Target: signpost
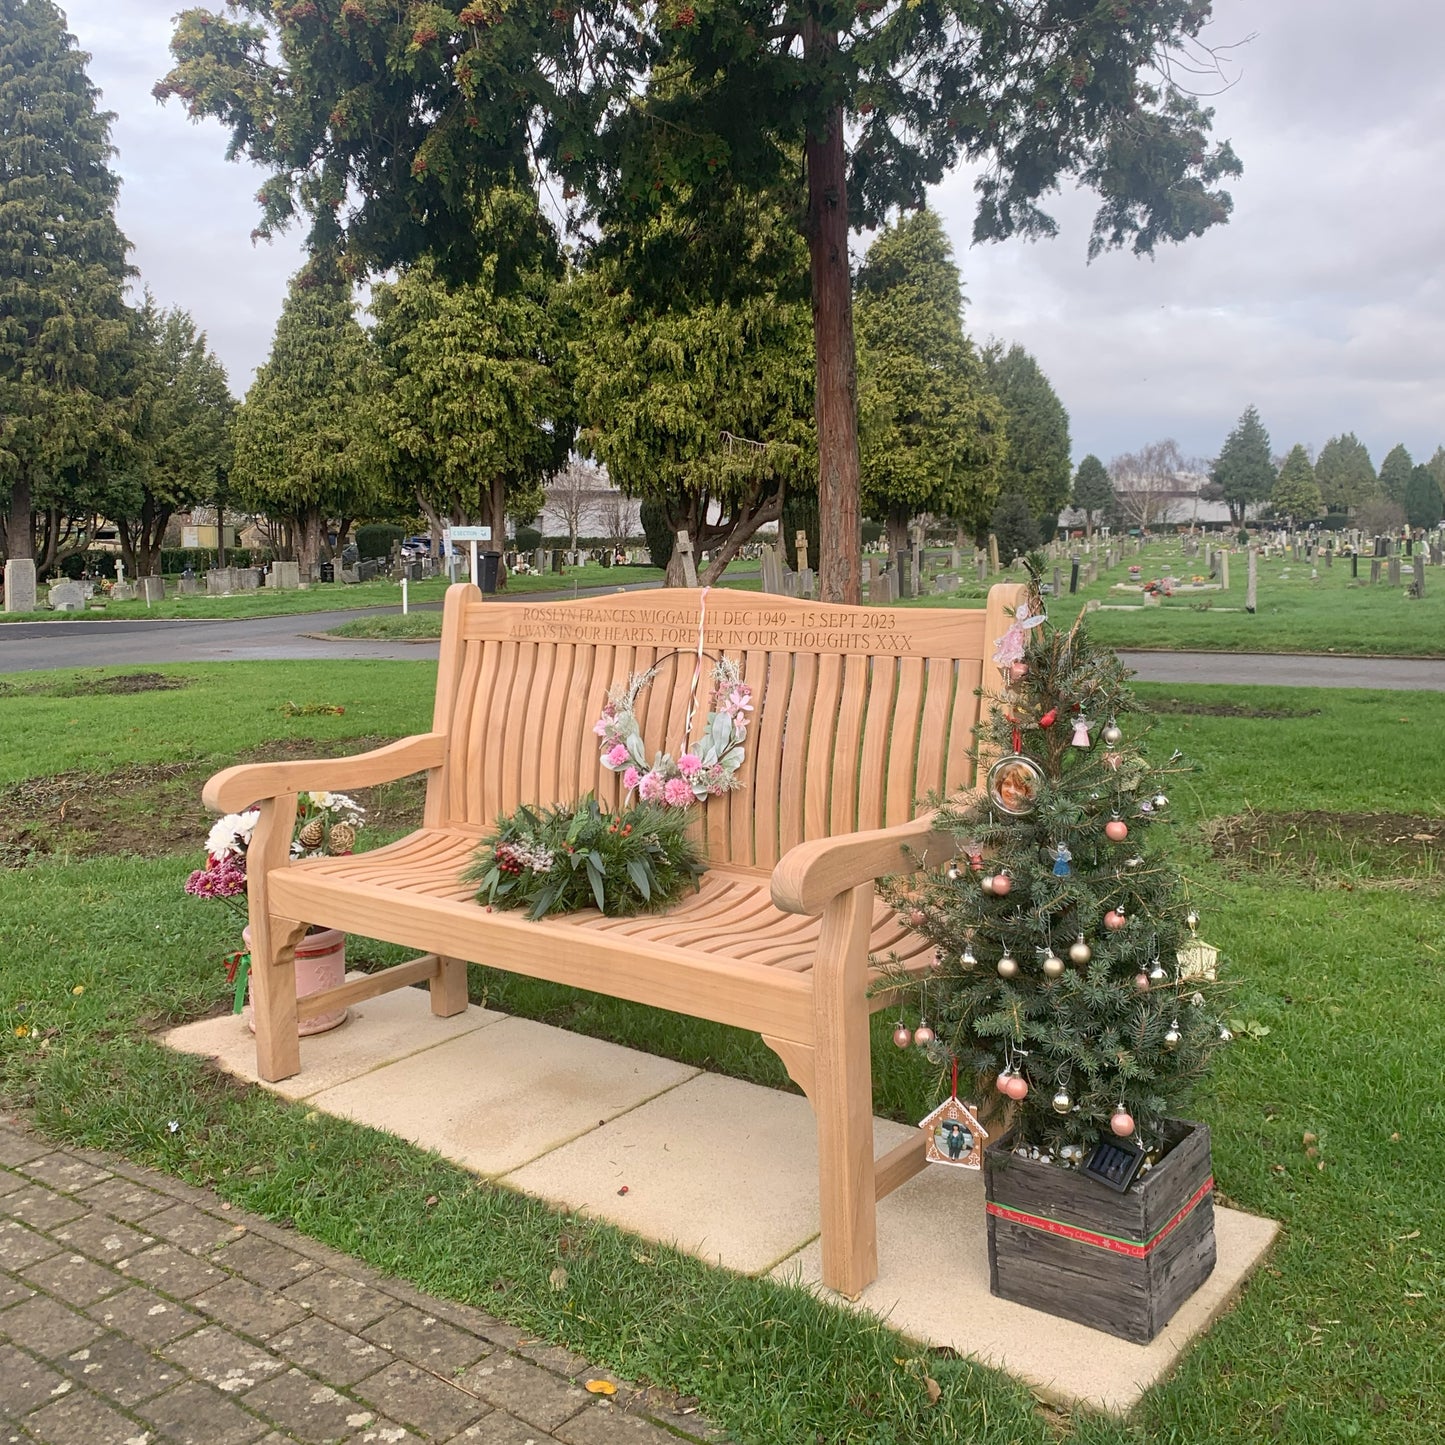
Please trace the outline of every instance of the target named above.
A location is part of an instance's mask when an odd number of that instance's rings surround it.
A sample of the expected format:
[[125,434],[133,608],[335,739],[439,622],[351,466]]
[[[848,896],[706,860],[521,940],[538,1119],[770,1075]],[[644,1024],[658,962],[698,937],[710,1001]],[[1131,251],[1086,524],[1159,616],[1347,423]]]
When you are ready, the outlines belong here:
[[491,541],[492,535],[490,526],[453,526],[444,533],[448,554],[452,551],[456,542],[468,542],[470,549],[470,575],[473,585],[480,586],[480,578],[478,552],[478,543]]

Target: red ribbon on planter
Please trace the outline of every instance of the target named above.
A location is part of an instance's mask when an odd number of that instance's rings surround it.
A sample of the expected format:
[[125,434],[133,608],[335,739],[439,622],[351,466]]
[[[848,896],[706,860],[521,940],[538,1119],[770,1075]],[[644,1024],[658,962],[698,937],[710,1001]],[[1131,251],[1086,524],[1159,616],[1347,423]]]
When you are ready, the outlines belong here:
[[989,1202],[985,1208],[988,1214],[1022,1226],[1136,1259],[1146,1258],[1174,1229],[1178,1227],[1212,1190],[1214,1182],[1211,1176],[1164,1226],[1149,1241],[1139,1241],[1098,1233],[1043,1216],[1030,1214],[995,1202]]

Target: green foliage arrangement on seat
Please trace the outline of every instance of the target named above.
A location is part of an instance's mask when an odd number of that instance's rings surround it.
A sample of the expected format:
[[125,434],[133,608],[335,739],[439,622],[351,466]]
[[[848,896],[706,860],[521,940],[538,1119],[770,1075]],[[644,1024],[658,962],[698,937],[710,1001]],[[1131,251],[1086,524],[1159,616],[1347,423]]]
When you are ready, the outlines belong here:
[[540,809],[526,805],[499,819],[495,832],[483,839],[465,881],[478,883],[478,901],[493,907],[526,910],[530,919],[593,907],[611,917],[665,909],[696,883],[706,867],[701,849],[688,835],[689,811],[645,802],[614,813],[589,793],[575,804]]

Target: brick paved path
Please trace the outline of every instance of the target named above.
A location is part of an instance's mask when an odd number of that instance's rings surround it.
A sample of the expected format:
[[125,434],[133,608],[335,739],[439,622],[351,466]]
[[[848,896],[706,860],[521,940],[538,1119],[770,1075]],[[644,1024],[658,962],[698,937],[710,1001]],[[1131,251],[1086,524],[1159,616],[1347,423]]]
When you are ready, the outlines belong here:
[[[90,1151],[55,1149],[19,1128],[0,1123],[0,1445],[364,1445],[443,1445],[670,1445],[718,1437],[683,1401],[630,1387],[563,1350],[544,1346],[478,1311],[426,1296],[314,1241],[222,1203],[217,1196]],[[589,1379],[610,1379],[619,1389],[610,1400],[581,1388]]]

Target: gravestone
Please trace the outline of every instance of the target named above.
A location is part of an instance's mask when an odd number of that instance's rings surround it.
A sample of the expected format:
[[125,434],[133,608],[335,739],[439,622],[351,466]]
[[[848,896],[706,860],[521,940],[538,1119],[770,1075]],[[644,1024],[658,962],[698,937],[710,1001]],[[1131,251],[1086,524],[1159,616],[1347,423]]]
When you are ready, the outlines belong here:
[[193,576],[182,576],[178,583],[178,596],[193,596],[199,594],[199,581]]
[[1397,587],[1401,584],[1401,563],[1399,553],[1394,553],[1388,560],[1388,586]]
[[779,595],[783,593],[782,569],[777,549],[770,545],[764,545],[761,552],[762,572],[762,588],[765,593]]
[[358,566],[358,578],[360,582],[367,582],[375,580],[379,571],[379,565],[375,558],[367,558],[359,561]]
[[272,565],[271,584],[279,590],[298,590],[300,586],[300,569],[297,561],[278,561]]
[[1060,567],[1056,566],[1053,569],[1052,596],[1058,597],[1062,595],[1062,573]]
[[[532,563],[535,573],[544,574],[551,571],[550,554],[547,548],[538,547],[534,553]],[[408,579],[411,580],[419,580],[419,576]]]
[[1334,554],[1333,549],[1327,549],[1324,555],[1326,568],[1331,569],[1332,567]]
[[988,574],[988,559],[983,553],[979,553],[976,560],[977,576],[980,583],[986,582]]
[[950,594],[957,590],[960,584],[961,578],[956,573],[941,573],[934,578],[933,589],[935,594]]
[[4,571],[5,595],[5,612],[28,612],[36,610],[36,567],[32,558],[14,558],[6,561]]
[[783,574],[783,595],[793,597],[798,596],[798,586],[799,574],[787,569]]
[[149,604],[165,601],[165,590],[163,578],[158,576],[146,576],[139,579],[138,585],[139,591],[139,596]]
[[897,573],[898,595],[906,598],[916,596],[914,561],[913,554],[904,553],[899,556]]
[[808,540],[806,531],[798,528],[795,532],[795,553],[798,569],[800,574],[809,570]]
[[[816,579],[813,570],[809,567],[803,566],[798,573],[799,595],[808,598],[814,598],[816,590]],[[806,551],[800,551],[799,557],[806,556]]]
[[84,610],[85,604],[84,590],[79,582],[66,580],[52,585],[49,590],[48,601],[52,610],[66,612],[79,612]]
[[236,578],[239,590],[245,591],[259,590],[262,585],[263,574],[260,568],[241,568],[236,571]]
[[870,600],[885,605],[897,601],[897,589],[896,574],[891,570],[881,572],[870,592]]
[[1247,586],[1245,607],[1247,613],[1253,614],[1256,612],[1257,600],[1258,549],[1251,546],[1248,552]]
[[990,533],[988,539],[988,555],[989,567],[991,575],[997,575],[1000,570],[999,551],[996,535]]
[[1230,587],[1229,570],[1229,552],[1222,551],[1218,554],[1220,569],[1220,584],[1222,590],[1228,591]]
[[1382,564],[1382,559],[1378,556],[1371,558],[1371,572],[1370,581],[1372,585],[1378,584],[1381,578]]
[[206,574],[206,584],[207,594],[211,596],[222,596],[238,589],[239,584],[235,581],[236,569],[228,567],[209,569]]
[[1438,542],[1432,542],[1429,549],[1430,555],[1430,561],[1433,566],[1445,565],[1445,546]]
[[135,588],[130,584],[118,581],[114,584],[110,596],[113,602],[127,602],[135,599]]
[[343,564],[339,573],[340,579],[343,584],[356,585],[360,580],[359,571],[355,568],[348,567]]

